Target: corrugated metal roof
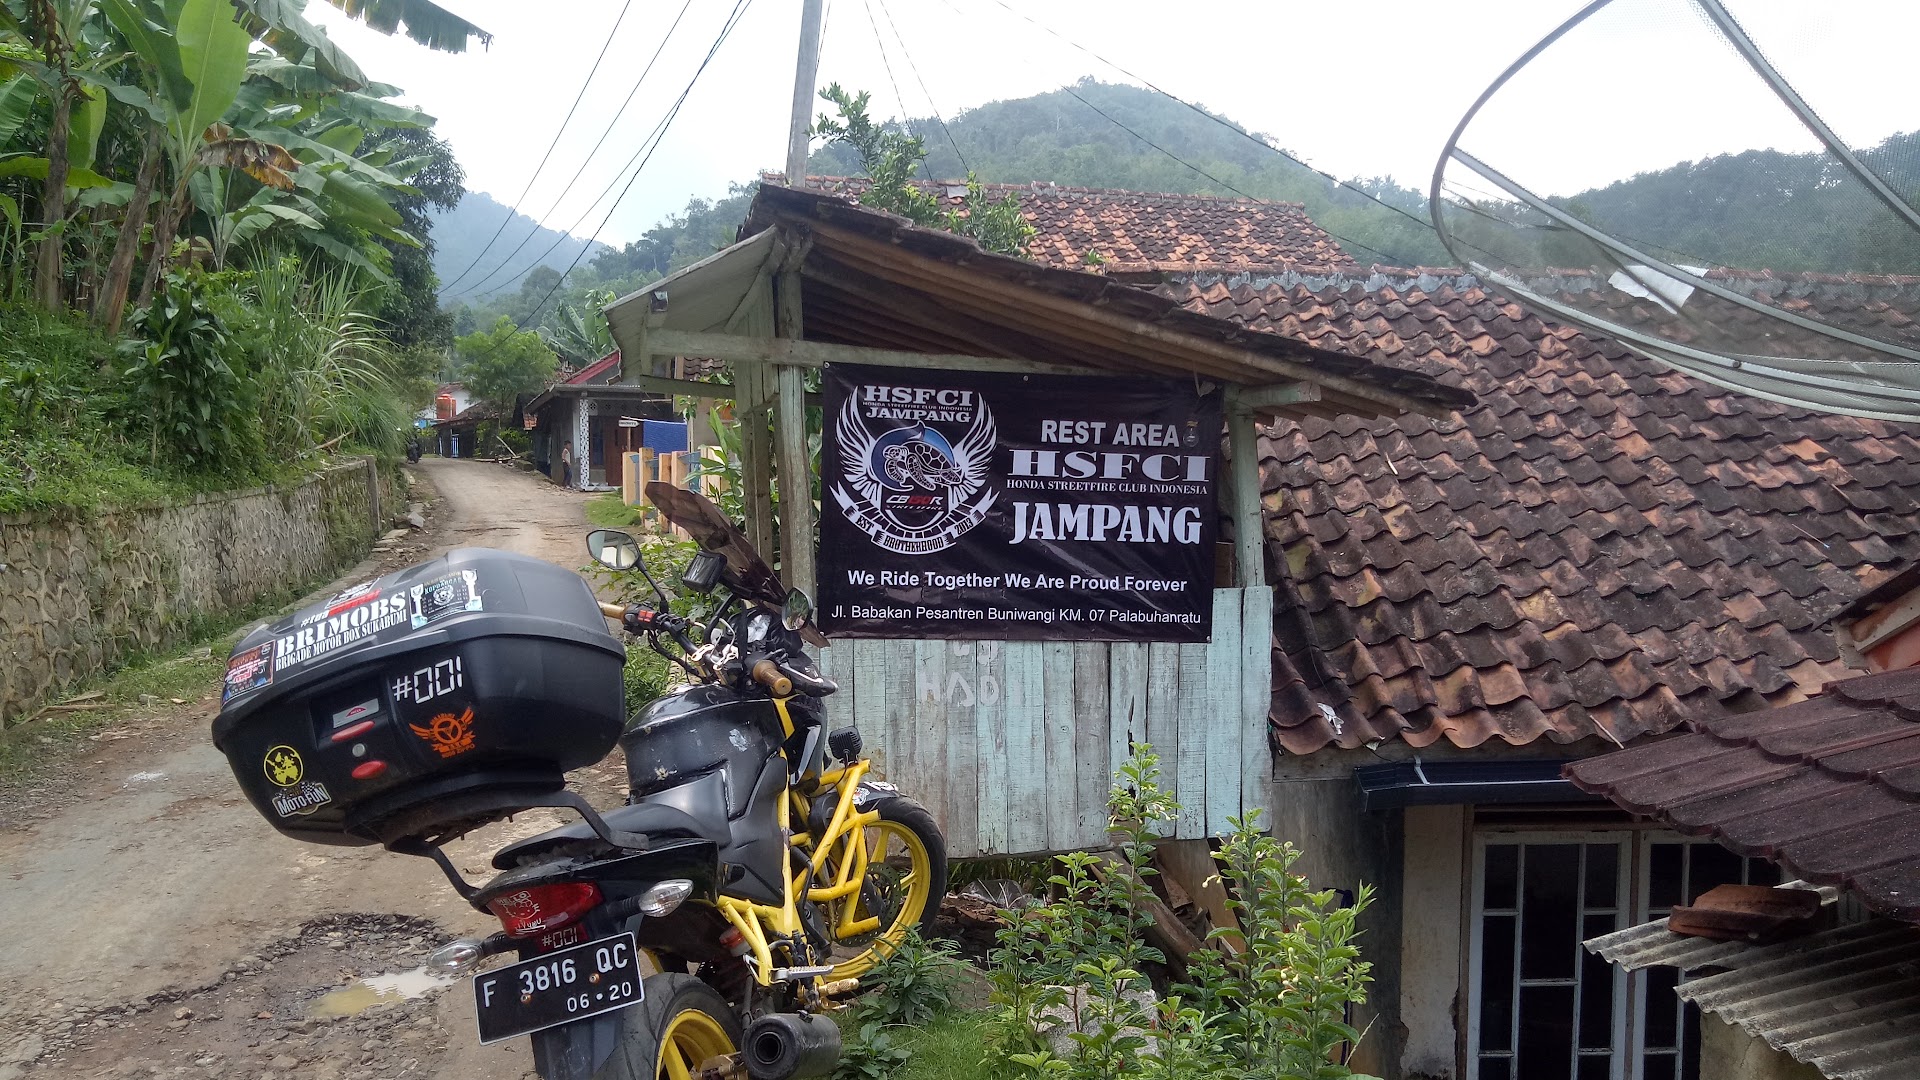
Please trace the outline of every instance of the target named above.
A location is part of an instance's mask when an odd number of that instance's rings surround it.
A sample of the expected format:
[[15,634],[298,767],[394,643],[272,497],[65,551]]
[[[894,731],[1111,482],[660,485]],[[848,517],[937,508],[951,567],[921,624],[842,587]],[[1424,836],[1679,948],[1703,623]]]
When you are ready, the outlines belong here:
[[1920,927],[1878,918],[1768,945],[1720,941],[1672,934],[1663,919],[1587,941],[1587,949],[1631,971],[1656,966],[1676,967],[1693,976],[1677,986],[1677,995],[1837,1080],[1912,1080],[1920,1075]]

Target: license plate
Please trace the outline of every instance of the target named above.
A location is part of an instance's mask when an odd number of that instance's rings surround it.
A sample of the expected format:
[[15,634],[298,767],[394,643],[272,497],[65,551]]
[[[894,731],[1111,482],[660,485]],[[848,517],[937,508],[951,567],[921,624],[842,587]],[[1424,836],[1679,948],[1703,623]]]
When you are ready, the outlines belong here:
[[628,933],[545,954],[529,961],[481,973],[473,981],[481,1044],[490,1044],[627,1007],[642,1001],[643,987],[635,935]]

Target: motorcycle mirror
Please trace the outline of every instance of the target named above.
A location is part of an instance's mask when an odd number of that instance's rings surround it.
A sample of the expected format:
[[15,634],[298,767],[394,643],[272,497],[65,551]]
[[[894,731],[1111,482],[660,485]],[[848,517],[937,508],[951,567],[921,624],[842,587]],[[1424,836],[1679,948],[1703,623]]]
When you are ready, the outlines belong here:
[[813,602],[806,592],[797,588],[790,591],[787,595],[782,610],[783,624],[789,631],[797,631],[808,622],[814,611]]
[[641,565],[641,550],[636,540],[628,534],[619,530],[599,529],[588,533],[587,544],[591,557],[600,564],[614,570],[626,570]]

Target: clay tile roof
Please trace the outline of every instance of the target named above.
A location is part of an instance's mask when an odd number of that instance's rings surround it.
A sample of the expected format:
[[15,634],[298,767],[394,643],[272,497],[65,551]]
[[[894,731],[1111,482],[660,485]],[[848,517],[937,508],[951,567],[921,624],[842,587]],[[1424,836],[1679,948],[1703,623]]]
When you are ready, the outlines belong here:
[[[1111,273],[1269,270],[1353,267],[1353,259],[1295,203],[1223,197],[1149,193],[1063,186],[1046,183],[1016,184],[982,184],[989,198],[1016,197],[1025,216],[1037,231],[1026,255],[1040,264],[1075,269],[1099,268]],[[809,177],[809,187],[857,199],[869,182],[863,177]],[[918,184],[955,209],[962,207],[965,181],[925,181]],[[784,174],[764,174],[767,182],[784,183]],[[1090,264],[1089,251],[1101,261]]]
[[1858,677],[1830,684],[1823,695],[1799,703],[1742,715],[1715,714],[1695,719],[1692,733],[1572,764],[1565,773],[1578,787],[1607,797],[1632,813],[1654,816],[1691,835],[1708,835],[1742,855],[1773,859],[1810,881],[1852,889],[1871,907],[1892,917],[1920,923],[1920,669]]
[[1920,428],[1791,409],[1697,382],[1629,353],[1616,343],[1545,321],[1456,271],[1196,276],[1160,289],[1193,310],[1450,380],[1475,392],[1479,401],[1451,419],[1306,420],[1265,429],[1260,444],[1271,581],[1278,583],[1272,717],[1277,745],[1293,754],[1399,737],[1415,745],[1607,738],[1623,743],[1699,718],[1801,699],[1845,671],[1827,623],[1833,613],[1920,551]]

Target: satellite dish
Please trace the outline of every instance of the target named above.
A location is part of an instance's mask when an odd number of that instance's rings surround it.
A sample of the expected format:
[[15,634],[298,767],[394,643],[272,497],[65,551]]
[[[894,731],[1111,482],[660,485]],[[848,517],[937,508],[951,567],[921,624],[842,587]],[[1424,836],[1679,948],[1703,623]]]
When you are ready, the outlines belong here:
[[1810,409],[1900,421],[1920,421],[1920,129],[1920,118],[1861,88],[1872,76],[1908,69],[1918,19],[1902,5],[1833,0],[1815,17],[1805,5],[1749,0],[1598,0],[1584,7],[1504,71],[1467,111],[1441,153],[1430,192],[1431,217],[1441,239],[1461,265],[1543,313],[1607,336],[1693,377],[1748,394]]

